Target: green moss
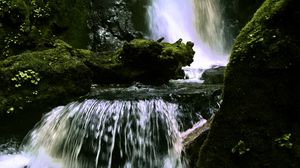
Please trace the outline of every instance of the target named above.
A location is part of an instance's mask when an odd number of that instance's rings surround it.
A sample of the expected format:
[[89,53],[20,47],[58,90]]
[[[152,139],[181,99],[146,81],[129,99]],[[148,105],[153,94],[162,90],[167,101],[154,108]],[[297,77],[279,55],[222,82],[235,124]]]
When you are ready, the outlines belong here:
[[1,121],[10,116],[19,116],[32,117],[33,114],[40,118],[42,113],[48,111],[49,109],[62,103],[66,103],[81,95],[85,94],[89,91],[91,84],[91,77],[92,73],[90,70],[81,60],[84,56],[78,51],[68,44],[58,39],[55,44],[56,48],[41,51],[21,53],[23,54],[12,56],[4,60],[0,61],[0,101],[0,119]]
[[0,48],[1,54],[0,59],[21,53],[27,50],[43,50],[52,47],[53,40],[58,37],[66,41],[76,48],[86,48],[88,44],[88,33],[87,22],[89,15],[89,1],[76,1],[76,2],[68,0],[58,1],[60,0],[38,1],[16,0],[9,1],[3,0],[0,3],[0,17],[1,21],[0,34]]
[[94,82],[102,84],[105,83],[126,83],[139,82],[147,84],[157,84],[157,85],[168,82],[171,79],[175,79],[179,76],[178,73],[182,71],[182,67],[191,64],[194,53],[191,43],[185,44],[180,42],[172,44],[166,43],[160,43],[155,41],[142,39],[135,39],[126,43],[125,43],[123,47],[113,52],[107,53],[103,53],[100,55],[90,55],[87,57],[83,58],[86,65],[88,65],[94,72]]
[[86,0],[77,1],[75,2],[72,0],[50,0],[50,7],[52,8],[55,13],[52,20],[51,19],[51,24],[54,24],[58,26],[58,30],[55,31],[64,31],[62,32],[57,34],[60,38],[69,43],[74,47],[77,48],[86,48],[88,44],[89,38],[88,34],[89,32],[87,25],[87,22],[89,18],[90,8],[90,1]]
[[0,46],[2,46],[0,49],[2,52],[2,59],[11,55],[17,54],[27,49],[37,48],[44,47],[44,44],[48,42],[52,35],[53,34],[49,34],[48,28],[45,28],[46,20],[49,19],[51,11],[48,6],[48,2],[40,1],[37,3],[34,1],[17,0],[9,1],[1,1],[1,7],[0,17],[2,21],[1,23],[2,25],[0,29],[6,34],[3,37],[4,40]]

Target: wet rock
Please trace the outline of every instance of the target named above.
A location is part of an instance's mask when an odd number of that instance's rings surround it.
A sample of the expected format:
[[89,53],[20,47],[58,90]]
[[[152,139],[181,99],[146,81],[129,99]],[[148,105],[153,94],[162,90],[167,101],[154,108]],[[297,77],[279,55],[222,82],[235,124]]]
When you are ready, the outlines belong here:
[[111,1],[105,0],[103,1],[92,1],[92,10],[89,22],[89,27],[91,31],[90,34],[90,46],[92,50],[97,51],[111,51],[121,47],[124,43],[124,42],[133,40],[135,38],[142,38],[143,36],[141,32],[135,30],[132,19],[132,13],[130,9],[130,5],[134,2],[129,2],[122,0],[113,0]]
[[203,84],[222,84],[224,81],[224,77],[225,67],[223,66],[217,66],[213,67],[204,71],[201,77],[201,80],[204,80]]
[[226,68],[223,95],[223,101],[221,105],[220,111],[216,114],[209,133],[201,149],[197,166],[203,168],[219,168],[228,167],[232,168],[273,167],[300,167],[300,133],[299,100],[300,91],[297,80],[294,76],[299,76],[300,56],[300,39],[299,26],[300,24],[299,1],[295,0],[266,0],[260,8],[255,14],[253,18],[241,31],[235,42],[229,63]]
[[200,121],[197,123],[191,128],[187,130],[181,134],[183,141],[184,148],[185,154],[188,159],[189,163],[188,162],[189,167],[194,167],[198,166],[196,165],[199,154],[199,150],[198,149],[202,146],[204,142],[207,137],[213,118],[213,115],[209,120],[202,122],[204,121]]

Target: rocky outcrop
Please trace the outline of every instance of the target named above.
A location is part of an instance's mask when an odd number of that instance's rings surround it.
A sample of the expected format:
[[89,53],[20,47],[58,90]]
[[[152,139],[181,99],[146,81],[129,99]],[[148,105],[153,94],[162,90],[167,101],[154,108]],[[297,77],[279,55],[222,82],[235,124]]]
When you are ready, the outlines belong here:
[[223,100],[220,111],[216,114],[207,139],[201,149],[197,166],[203,168],[219,168],[228,167],[233,168],[272,167],[300,167],[300,128],[299,107],[300,101],[299,97],[300,91],[297,80],[297,76],[299,76],[300,58],[300,24],[299,1],[295,0],[266,0],[260,8],[255,14],[253,18],[242,30],[236,40],[233,49],[225,74],[225,83]]
[[[135,2],[120,0],[104,0],[100,1],[94,0],[90,3],[92,3],[91,14],[88,25],[91,30],[90,35],[91,39],[90,42],[90,46],[93,51],[111,51],[116,49],[122,47],[125,41],[130,41],[136,38],[142,38],[143,36],[141,32],[135,30],[133,23],[132,14],[130,7],[135,5],[135,3],[141,3],[139,2]],[[136,16],[145,19],[140,13]],[[144,9],[140,5],[139,9]]]
[[[13,130],[14,126],[9,129],[5,130],[5,125],[13,121],[16,124],[20,124],[23,126],[17,125],[19,129],[29,128],[40,119],[42,113],[47,112],[53,107],[67,103],[73,100],[79,96],[87,93],[90,91],[92,71],[78,58],[85,57],[85,50],[76,50],[67,44],[61,41],[57,41],[54,48],[42,51],[24,53],[16,56],[12,56],[0,62],[0,110],[1,132]],[[28,127],[25,125],[31,125]]]

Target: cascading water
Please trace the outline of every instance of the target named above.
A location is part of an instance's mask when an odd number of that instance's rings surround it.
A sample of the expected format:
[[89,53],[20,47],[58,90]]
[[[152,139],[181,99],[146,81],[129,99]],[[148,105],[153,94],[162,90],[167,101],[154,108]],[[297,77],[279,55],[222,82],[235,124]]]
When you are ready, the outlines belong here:
[[192,64],[188,67],[183,68],[189,78],[199,78],[203,69],[209,68],[213,65],[227,65],[227,54],[224,48],[225,44],[223,33],[223,29],[221,15],[218,3],[219,0],[152,0],[151,4],[148,8],[148,12],[150,35],[151,39],[157,39],[164,37],[167,42],[174,42],[181,38],[185,41],[191,41],[195,43],[194,49],[196,53]]
[[[80,103],[76,102],[70,104],[66,106],[57,107],[47,114],[31,133],[25,139],[23,153],[13,157],[23,164],[22,168],[26,165],[31,168],[126,168],[178,168],[185,167],[184,160],[181,155],[182,147],[180,134],[176,118],[178,111],[178,105],[172,103],[168,103],[160,99],[130,101],[120,100],[114,100],[110,101],[104,100],[89,99]],[[8,158],[5,163],[8,164],[9,160]],[[0,158],[0,168],[1,166],[1,156]]]

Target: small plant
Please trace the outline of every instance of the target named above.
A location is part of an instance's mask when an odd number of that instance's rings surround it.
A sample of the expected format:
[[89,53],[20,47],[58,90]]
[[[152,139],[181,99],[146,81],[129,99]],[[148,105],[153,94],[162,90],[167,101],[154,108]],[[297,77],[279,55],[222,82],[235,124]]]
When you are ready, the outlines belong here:
[[36,72],[30,69],[23,71],[19,71],[12,79],[11,77],[11,81],[15,82],[15,86],[16,88],[20,87],[25,84],[29,84],[38,85],[38,84],[40,80],[39,73]]
[[42,38],[44,36],[48,37],[52,37],[51,33],[47,32],[44,28],[44,25],[48,25],[47,24],[51,15],[51,9],[49,1],[39,1],[35,0],[25,1],[21,3],[16,2],[11,0],[0,0],[0,18],[5,18],[6,22],[1,25],[6,31],[10,31],[5,33],[6,35],[2,38],[5,40],[0,41],[0,56],[8,57],[12,55],[16,55],[24,50],[24,48],[31,47],[35,47],[39,42]]
[[43,3],[38,3],[35,1],[31,1],[31,5],[33,6],[33,17],[36,18],[40,18],[49,17],[50,15],[51,10],[49,6],[49,3],[47,2],[45,3],[41,2]]
[[290,149],[294,146],[293,145],[290,141],[291,137],[291,133],[287,133],[289,134],[285,134],[280,137],[275,139],[274,141],[276,142],[279,147],[281,147]]
[[251,150],[250,149],[250,148],[247,147],[244,141],[240,140],[237,144],[238,145],[236,145],[232,148],[231,152],[235,154],[235,153],[239,153],[237,154],[242,155]]
[[14,107],[10,107],[7,111],[7,114],[9,114],[13,112],[14,112]]

